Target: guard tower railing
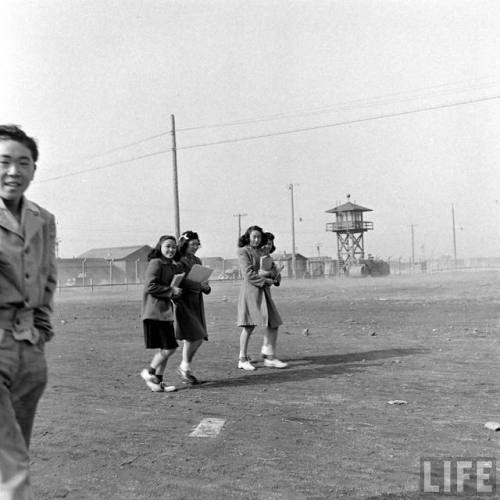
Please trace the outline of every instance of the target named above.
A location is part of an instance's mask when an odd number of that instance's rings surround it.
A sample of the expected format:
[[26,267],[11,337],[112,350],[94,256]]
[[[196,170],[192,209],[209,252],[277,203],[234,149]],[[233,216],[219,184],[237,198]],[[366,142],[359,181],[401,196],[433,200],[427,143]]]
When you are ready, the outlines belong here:
[[373,222],[363,221],[345,221],[341,222],[334,222],[326,224],[326,231],[338,232],[347,231],[364,231],[373,230]]

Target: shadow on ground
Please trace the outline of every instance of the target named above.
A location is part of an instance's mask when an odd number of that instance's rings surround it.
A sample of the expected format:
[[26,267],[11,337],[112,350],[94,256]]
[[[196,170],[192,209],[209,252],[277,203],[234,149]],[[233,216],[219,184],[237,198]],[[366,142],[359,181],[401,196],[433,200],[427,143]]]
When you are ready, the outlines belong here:
[[306,356],[296,359],[286,359],[289,364],[287,368],[278,370],[259,367],[255,372],[247,372],[242,376],[227,379],[207,380],[201,385],[205,388],[210,387],[227,387],[255,385],[265,383],[280,383],[309,380],[334,375],[364,371],[369,366],[375,366],[379,364],[368,362],[382,359],[423,354],[428,353],[429,349],[415,348],[389,349],[341,354]]

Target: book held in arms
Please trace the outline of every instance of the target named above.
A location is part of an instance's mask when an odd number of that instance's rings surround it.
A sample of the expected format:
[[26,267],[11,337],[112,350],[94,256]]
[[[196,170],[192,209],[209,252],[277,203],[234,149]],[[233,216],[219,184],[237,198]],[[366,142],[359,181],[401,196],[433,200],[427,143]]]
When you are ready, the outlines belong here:
[[184,279],[185,274],[184,272],[182,273],[176,274],[174,275],[170,284],[171,287],[179,287],[183,279]]
[[273,264],[275,267],[276,275],[280,274],[284,267],[284,265],[280,263],[279,265],[274,262],[271,256],[267,255],[260,257],[260,269],[263,271],[272,271],[273,269]]
[[194,264],[186,277],[188,279],[195,282],[200,283],[204,282],[208,280],[213,271],[211,268],[197,264]]
[[267,255],[263,256],[261,256],[260,261],[260,269],[263,271],[272,271],[273,264],[274,262],[271,256]]

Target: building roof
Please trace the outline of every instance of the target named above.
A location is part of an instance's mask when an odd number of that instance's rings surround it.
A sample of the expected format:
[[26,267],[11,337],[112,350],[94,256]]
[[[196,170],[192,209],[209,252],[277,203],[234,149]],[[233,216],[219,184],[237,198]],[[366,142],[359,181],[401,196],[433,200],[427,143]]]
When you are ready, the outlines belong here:
[[135,245],[137,246],[115,247],[111,247],[91,249],[84,253],[79,256],[79,258],[100,258],[108,260],[125,260],[133,255],[141,251],[148,251],[152,248],[148,245]]
[[326,213],[335,213],[344,212],[359,211],[363,212],[372,211],[372,209],[366,208],[348,201],[347,203],[338,206],[326,211]]
[[[279,261],[286,260],[284,261],[292,260],[292,254],[290,253],[278,253],[274,254],[270,254],[274,261]],[[306,257],[299,253],[295,254],[296,259],[303,260],[307,260],[307,257]]]
[[221,257],[200,257],[200,259],[204,262],[208,263],[213,262],[221,262],[225,260]]
[[224,262],[226,266],[230,266],[228,265],[238,268],[239,266],[239,259],[237,258],[231,258],[227,259],[224,259]]
[[328,262],[333,260],[333,258],[329,256],[312,256],[314,257],[309,257],[306,259],[310,262]]

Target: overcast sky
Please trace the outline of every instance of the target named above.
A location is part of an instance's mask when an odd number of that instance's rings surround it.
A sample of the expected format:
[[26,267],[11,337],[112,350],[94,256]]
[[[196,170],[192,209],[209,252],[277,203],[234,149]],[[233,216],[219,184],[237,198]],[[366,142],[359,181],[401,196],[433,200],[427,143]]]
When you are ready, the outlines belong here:
[[61,257],[76,256],[91,248],[155,243],[160,234],[175,232],[170,124],[172,113],[176,119],[181,230],[198,230],[203,243],[199,255],[234,257],[239,212],[243,228],[255,223],[276,234],[278,251],[292,250],[290,184],[294,183],[297,251],[305,255],[336,255],[336,234],[325,232],[325,223],[335,221],[326,211],[345,201],[348,192],[354,202],[374,210],[364,215],[375,227],[365,235],[365,251],[386,259],[411,256],[410,225],[414,225],[416,256],[436,257],[453,254],[451,206],[455,207],[458,257],[500,256],[499,220],[500,212],[500,10],[496,1],[408,0],[283,1],[151,0],[2,0],[0,122],[18,124],[39,140],[41,154],[36,177],[27,195],[57,215]]

